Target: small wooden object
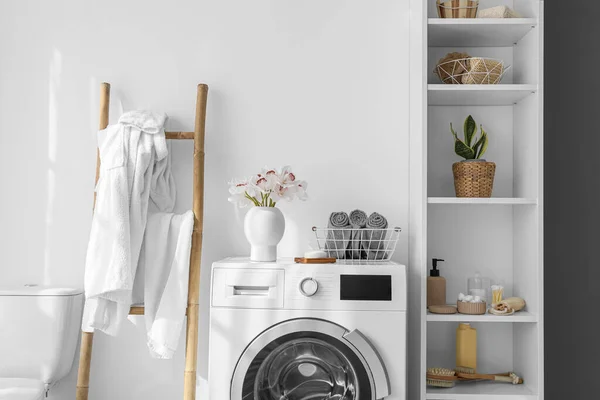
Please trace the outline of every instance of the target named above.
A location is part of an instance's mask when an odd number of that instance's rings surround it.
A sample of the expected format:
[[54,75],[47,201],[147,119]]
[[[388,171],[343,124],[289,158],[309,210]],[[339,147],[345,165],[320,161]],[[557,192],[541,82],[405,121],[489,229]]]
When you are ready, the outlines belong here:
[[453,314],[457,313],[457,309],[455,306],[449,305],[431,305],[430,307],[429,305],[429,310],[431,313],[438,314]]
[[485,302],[481,303],[471,303],[467,302],[457,301],[457,309],[460,314],[478,315],[486,314],[487,306]]
[[457,372],[456,376],[461,380],[469,381],[470,380],[487,380],[492,381],[509,383],[516,384],[523,384],[524,380],[513,373],[501,374],[497,375],[487,374],[479,374],[475,373],[471,374]]
[[[205,127],[208,86],[200,83],[197,87],[195,125],[194,132],[165,132],[166,139],[189,139],[194,141],[193,159],[193,191],[192,208],[194,215],[194,225],[192,235],[189,275],[186,338],[184,385],[184,400],[196,400],[196,377],[198,334],[198,323],[201,257],[203,226],[204,183],[204,159]],[[90,368],[92,353],[93,333],[83,332],[82,336],[76,396],[76,400],[88,400]],[[101,83],[100,94],[100,131],[108,126],[110,87],[110,83]],[[144,306],[133,306],[130,311],[130,315],[144,315]],[[97,152],[96,184],[99,178],[101,159]]]
[[298,257],[294,258],[295,263],[308,264],[332,264],[337,262],[336,258],[313,258]]

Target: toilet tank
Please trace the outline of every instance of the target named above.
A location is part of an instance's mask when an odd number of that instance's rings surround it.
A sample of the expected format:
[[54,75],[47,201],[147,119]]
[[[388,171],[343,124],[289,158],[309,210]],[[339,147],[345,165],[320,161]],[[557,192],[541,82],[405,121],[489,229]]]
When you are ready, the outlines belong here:
[[0,377],[32,378],[40,380],[47,384],[55,383],[68,374],[72,366],[79,335],[83,303],[83,291],[69,288],[26,285],[27,286],[0,287]]

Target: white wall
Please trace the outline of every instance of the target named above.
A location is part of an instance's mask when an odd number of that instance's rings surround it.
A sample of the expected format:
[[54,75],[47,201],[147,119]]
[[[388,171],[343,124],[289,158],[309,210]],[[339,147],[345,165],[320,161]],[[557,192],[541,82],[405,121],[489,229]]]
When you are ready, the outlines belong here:
[[[292,165],[300,178],[309,181],[310,202],[281,205],[287,220],[287,231],[280,248],[280,256],[301,255],[311,237],[310,226],[324,225],[330,211],[358,208],[384,213],[392,224],[405,228],[395,259],[407,262],[406,230],[408,222],[408,16],[408,0],[278,0],[116,1],[36,1],[0,2],[0,177],[3,195],[0,199],[0,284],[31,282],[80,286],[91,215],[99,82],[109,81],[113,88],[111,122],[116,121],[118,98],[126,109],[147,107],[166,111],[171,117],[169,130],[192,130],[196,83],[205,82],[210,85],[207,126],[206,209],[202,280],[199,379],[201,387],[206,378],[208,281],[211,263],[225,256],[247,254],[249,249],[242,233],[243,215],[227,203],[227,182],[231,177],[248,175],[265,165]],[[179,350],[174,361],[154,361],[148,357],[142,330],[130,324],[118,339],[99,334],[95,337],[90,399],[176,399],[182,394],[183,352]],[[191,195],[191,143],[177,143],[173,144],[174,166],[179,186],[179,209],[189,207]],[[51,399],[73,399],[76,364],[70,376],[51,392]]]

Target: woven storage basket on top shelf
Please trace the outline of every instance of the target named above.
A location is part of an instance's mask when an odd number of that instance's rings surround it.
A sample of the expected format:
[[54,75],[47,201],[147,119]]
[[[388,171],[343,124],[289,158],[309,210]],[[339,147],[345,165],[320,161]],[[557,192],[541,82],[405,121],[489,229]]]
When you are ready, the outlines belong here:
[[476,18],[479,2],[478,0],[473,1],[471,0],[451,0],[445,1],[437,0],[437,4],[438,16],[441,18]]
[[454,178],[456,197],[469,198],[488,198],[492,195],[494,179],[496,167],[495,163],[483,161],[463,161],[454,163],[452,167]]

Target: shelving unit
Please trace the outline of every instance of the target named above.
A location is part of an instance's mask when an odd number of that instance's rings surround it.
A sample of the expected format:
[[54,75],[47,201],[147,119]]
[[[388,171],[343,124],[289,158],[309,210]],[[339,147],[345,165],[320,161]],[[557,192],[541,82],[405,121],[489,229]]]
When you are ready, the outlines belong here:
[[[411,123],[411,173],[409,263],[416,280],[408,283],[419,287],[410,300],[420,305],[420,312],[411,323],[419,329],[419,334],[410,345],[417,348],[409,361],[410,365],[419,365],[419,372],[409,376],[409,399],[427,399],[478,400],[483,399],[544,400],[543,216],[543,0],[480,0],[480,9],[505,4],[525,16],[518,19],[438,19],[434,1],[411,0]],[[527,309],[512,316],[501,317],[488,314],[476,316],[459,314],[439,315],[428,313],[426,306],[426,283],[431,261],[433,257],[446,259],[440,270],[447,281],[447,302],[455,303],[458,293],[467,291],[467,278],[478,272],[505,288],[505,297],[517,296],[526,299]],[[472,114],[478,125],[483,124],[490,141],[485,158],[497,164],[493,198],[455,198],[451,165],[461,160],[454,154],[450,123],[461,133],[464,119]],[[452,390],[425,386],[426,367],[453,368],[455,363],[455,330],[460,322],[469,322],[478,330],[478,373],[495,373],[513,371],[524,379],[523,385],[478,382],[474,383],[459,382]],[[438,60],[449,52],[465,52],[472,56],[500,58],[510,67],[499,85],[444,85],[433,72]]]

